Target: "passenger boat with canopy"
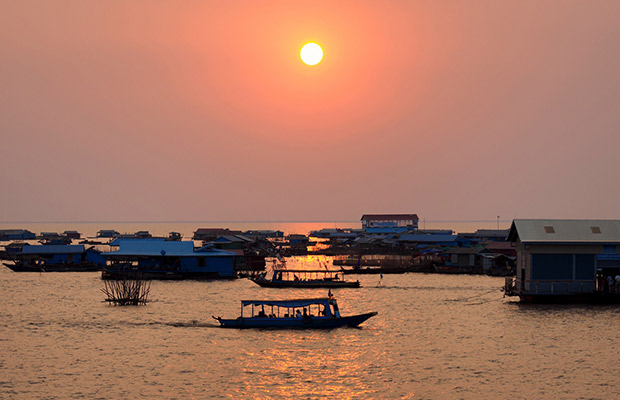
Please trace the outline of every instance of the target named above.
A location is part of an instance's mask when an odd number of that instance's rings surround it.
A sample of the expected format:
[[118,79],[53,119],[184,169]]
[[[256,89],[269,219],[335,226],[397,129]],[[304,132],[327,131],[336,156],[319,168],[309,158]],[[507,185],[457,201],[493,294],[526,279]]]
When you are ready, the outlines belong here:
[[373,316],[377,315],[377,312],[372,312],[349,316],[341,316],[336,299],[331,297],[324,298],[285,300],[241,300],[241,316],[235,319],[225,319],[213,316],[223,328],[279,328],[314,329],[328,329],[346,326],[356,327]]
[[356,288],[360,287],[359,281],[345,281],[343,271],[317,270],[295,270],[275,269],[270,279],[266,278],[264,273],[250,280],[263,287],[282,288]]

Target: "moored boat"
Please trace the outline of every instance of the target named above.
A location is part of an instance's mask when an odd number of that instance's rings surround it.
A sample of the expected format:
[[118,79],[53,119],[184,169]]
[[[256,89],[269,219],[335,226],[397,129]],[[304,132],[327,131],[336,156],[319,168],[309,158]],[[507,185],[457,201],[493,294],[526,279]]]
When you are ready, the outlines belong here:
[[412,266],[399,266],[397,267],[360,267],[346,268],[342,267],[341,270],[346,274],[398,274],[410,272],[420,272],[418,267]]
[[[214,317],[223,328],[272,328],[295,329],[329,329],[347,326],[356,327],[373,316],[377,315],[377,312],[372,312],[349,316],[341,316],[336,299],[331,297],[324,298],[285,300],[241,300],[241,316],[235,319],[224,319],[220,317]],[[244,309],[247,307],[251,309],[245,312],[248,316],[244,316]]]
[[355,288],[360,287],[359,281],[345,281],[342,271],[316,270],[274,270],[271,278],[267,279],[264,274],[259,275],[251,280],[262,287],[283,288]]

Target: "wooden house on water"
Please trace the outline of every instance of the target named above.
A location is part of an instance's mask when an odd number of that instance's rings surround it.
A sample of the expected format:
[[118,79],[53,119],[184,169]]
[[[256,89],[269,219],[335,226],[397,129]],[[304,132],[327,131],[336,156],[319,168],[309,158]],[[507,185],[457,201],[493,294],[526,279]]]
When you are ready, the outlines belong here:
[[519,296],[522,301],[533,302],[572,302],[576,301],[597,302],[620,302],[620,285],[615,285],[615,276],[620,275],[620,220],[562,220],[540,219],[515,219],[510,229],[508,240],[514,244],[517,254],[516,278],[507,278],[505,289],[507,295]]
[[34,233],[24,229],[2,229],[0,232],[0,241],[24,240],[35,240],[36,236]]
[[9,259],[14,262],[4,264],[9,268],[17,272],[68,272],[91,271],[101,270],[105,264],[105,260],[99,251],[93,248],[87,248],[83,245],[25,245],[9,253]]
[[171,241],[160,238],[152,239],[118,239],[110,243],[110,247],[119,247],[114,251],[102,253],[108,262],[102,273],[102,279],[120,279],[137,276],[146,279],[164,279],[168,280],[185,279],[200,279],[231,278],[235,276],[234,268],[235,254],[231,252],[220,250],[207,246],[195,249],[192,241]]

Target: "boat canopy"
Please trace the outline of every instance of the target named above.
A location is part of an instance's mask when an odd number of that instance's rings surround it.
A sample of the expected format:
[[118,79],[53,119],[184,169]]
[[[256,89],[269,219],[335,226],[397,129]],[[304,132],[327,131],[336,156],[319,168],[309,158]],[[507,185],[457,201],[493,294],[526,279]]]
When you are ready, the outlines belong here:
[[333,299],[329,298],[318,298],[314,299],[308,299],[286,300],[242,300],[241,302],[243,307],[251,305],[259,306],[262,305],[293,308],[300,307],[306,307],[312,305],[318,304],[323,305],[329,305]]

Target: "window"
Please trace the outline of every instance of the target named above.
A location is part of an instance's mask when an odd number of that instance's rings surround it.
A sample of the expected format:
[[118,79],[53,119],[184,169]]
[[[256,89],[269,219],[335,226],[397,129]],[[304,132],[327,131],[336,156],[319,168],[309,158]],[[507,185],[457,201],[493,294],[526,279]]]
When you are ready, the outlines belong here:
[[198,257],[198,266],[201,267],[205,267],[206,265],[206,257]]
[[[532,254],[532,278],[538,280],[571,280],[573,276],[573,254]],[[588,260],[584,260],[584,264],[586,264]]]
[[591,226],[593,227],[590,227],[592,233],[595,234],[601,234],[601,230],[600,227],[596,226]]
[[552,226],[546,226],[544,227],[545,233],[550,234],[554,234],[555,232],[554,227]]

